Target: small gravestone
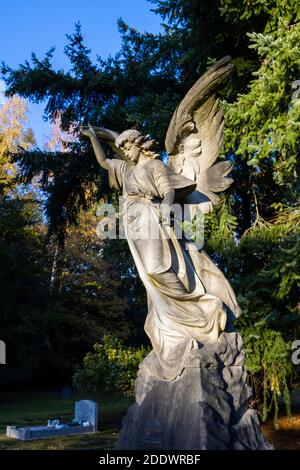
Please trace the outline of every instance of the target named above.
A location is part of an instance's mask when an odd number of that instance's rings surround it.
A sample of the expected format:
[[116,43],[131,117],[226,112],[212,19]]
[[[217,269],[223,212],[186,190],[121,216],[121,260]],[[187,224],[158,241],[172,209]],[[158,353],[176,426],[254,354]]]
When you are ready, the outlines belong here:
[[5,341],[0,340],[0,364],[1,364],[5,365],[6,363],[6,346],[4,342]]
[[65,399],[70,399],[72,392],[70,387],[63,387],[61,393],[62,398]]
[[94,431],[97,431],[98,425],[98,405],[96,402],[89,400],[82,400],[75,403],[75,421],[81,423],[90,423],[90,424],[94,429]]
[[98,403],[88,400],[82,400],[75,403],[75,419],[70,423],[62,423],[58,420],[48,420],[47,425],[37,426],[25,426],[21,427],[13,426],[7,426],[7,436],[13,438],[20,439],[25,441],[29,440],[70,435],[92,433],[97,432],[98,428]]

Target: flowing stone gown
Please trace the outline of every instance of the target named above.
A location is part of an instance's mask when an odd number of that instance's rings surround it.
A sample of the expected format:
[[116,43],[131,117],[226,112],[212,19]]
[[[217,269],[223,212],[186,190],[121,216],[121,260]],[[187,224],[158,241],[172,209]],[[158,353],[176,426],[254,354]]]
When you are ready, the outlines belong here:
[[112,187],[122,189],[125,202],[123,214],[126,237],[141,279],[147,291],[148,303],[148,314],[145,326],[145,331],[152,341],[153,350],[144,365],[151,369],[152,375],[165,380],[173,380],[181,373],[186,359],[193,348],[197,348],[197,341],[206,344],[212,344],[216,342],[221,331],[225,325],[227,317],[240,315],[233,290],[223,275],[202,250],[200,252],[193,246],[187,250],[187,240],[177,239],[173,228],[161,226],[159,204],[169,189],[174,189],[177,201],[195,189],[195,184],[187,178],[176,174],[160,160],[150,159],[138,165],[112,158],[109,162],[109,182]]
[[226,190],[233,181],[228,175],[232,166],[231,161],[216,162],[222,147],[224,116],[217,97],[217,91],[231,73],[234,67],[229,57],[225,57],[213,66],[195,83],[175,110],[167,132],[165,143],[169,158],[168,166],[159,160],[149,159],[135,165],[124,160],[126,156],[121,147],[127,142],[126,150],[130,151],[131,145],[138,146],[145,156],[150,155],[152,142],[135,130],[128,130],[120,134],[104,128],[94,128],[95,135],[104,140],[121,159],[105,159],[111,186],[122,191],[124,198],[123,223],[128,243],[141,279],[147,291],[148,309],[145,330],[150,338],[153,349],[140,365],[136,386],[136,402],[128,411],[116,444],[116,449],[168,449],[172,450],[237,449],[271,449],[260,430],[260,425],[256,411],[249,409],[248,403],[251,393],[244,367],[243,341],[232,322],[241,314],[233,291],[227,280],[202,249],[184,238],[180,238],[169,224],[161,224],[160,203],[171,189],[175,191],[176,201],[189,205],[191,213],[199,209],[205,213],[218,203],[217,193]]

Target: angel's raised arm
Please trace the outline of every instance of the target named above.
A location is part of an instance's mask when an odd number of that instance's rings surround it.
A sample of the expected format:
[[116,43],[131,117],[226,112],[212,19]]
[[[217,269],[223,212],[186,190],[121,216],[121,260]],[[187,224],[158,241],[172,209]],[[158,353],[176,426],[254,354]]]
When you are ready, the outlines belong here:
[[97,160],[101,167],[107,170],[108,170],[109,166],[107,157],[105,152],[100,142],[97,137],[97,136],[93,127],[89,125],[90,126],[81,126],[80,129],[81,133],[85,136],[90,138],[91,140],[92,146]]

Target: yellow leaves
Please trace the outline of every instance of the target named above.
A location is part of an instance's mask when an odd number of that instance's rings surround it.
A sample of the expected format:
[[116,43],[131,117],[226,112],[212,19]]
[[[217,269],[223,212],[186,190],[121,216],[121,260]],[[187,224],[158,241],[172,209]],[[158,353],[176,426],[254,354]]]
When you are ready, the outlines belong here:
[[117,350],[112,348],[108,348],[106,351],[107,355],[109,361],[113,361],[117,359],[118,359],[118,354]]
[[25,100],[15,95],[8,99],[4,103],[0,108],[0,184],[4,186],[8,185],[15,175],[15,166],[10,159],[9,154],[17,151],[19,146],[27,150],[35,143],[34,135],[31,129],[24,127],[28,121],[26,113],[27,111],[27,105]]
[[15,95],[14,95],[5,102],[0,108],[0,154],[17,151],[19,145],[26,149],[28,149],[34,142],[34,137],[32,131],[29,129],[25,129],[25,126],[28,121],[28,118],[26,114],[27,110],[27,105],[25,100]]
[[279,379],[277,374],[271,374],[270,381],[270,390],[276,393],[277,396],[279,396],[281,395],[280,384]]

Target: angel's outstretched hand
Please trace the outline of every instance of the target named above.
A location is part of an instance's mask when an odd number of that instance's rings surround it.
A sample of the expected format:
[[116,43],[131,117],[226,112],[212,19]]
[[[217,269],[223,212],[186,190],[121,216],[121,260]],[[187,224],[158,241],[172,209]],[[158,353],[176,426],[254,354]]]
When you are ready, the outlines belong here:
[[94,130],[92,126],[90,124],[87,126],[80,126],[80,130],[81,134],[85,136],[90,138],[95,137],[96,139],[96,135]]

